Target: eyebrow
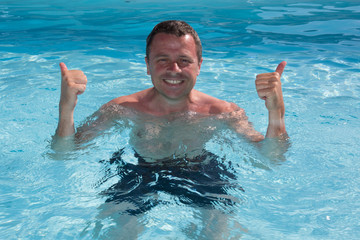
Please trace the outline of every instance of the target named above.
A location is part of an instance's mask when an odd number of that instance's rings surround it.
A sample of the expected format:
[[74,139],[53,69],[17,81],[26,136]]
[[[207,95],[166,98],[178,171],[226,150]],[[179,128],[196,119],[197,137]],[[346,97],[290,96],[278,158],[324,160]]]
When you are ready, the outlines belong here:
[[[167,54],[158,54],[160,55],[155,55],[154,58],[169,57],[169,55]],[[182,58],[186,58],[191,59],[191,56],[185,55],[181,55],[177,57]]]
[[158,54],[160,55],[155,55],[154,58],[168,57],[170,55],[164,54]]

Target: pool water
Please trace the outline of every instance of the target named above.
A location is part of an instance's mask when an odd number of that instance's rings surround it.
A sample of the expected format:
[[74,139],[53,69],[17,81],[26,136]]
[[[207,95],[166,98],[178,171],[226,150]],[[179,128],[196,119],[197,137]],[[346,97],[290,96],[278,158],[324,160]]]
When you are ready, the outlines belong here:
[[[15,0],[0,2],[0,159],[0,237],[4,239],[239,239],[357,239],[360,233],[360,149],[357,144],[360,140],[360,4],[356,1],[251,1],[174,1],[170,2],[135,0],[124,1],[104,0],[73,1],[65,4],[59,1],[30,0],[25,2]],[[286,124],[291,144],[282,159],[272,161],[263,156],[258,149],[226,129],[222,129],[206,142],[206,150],[215,155],[225,176],[223,199],[230,199],[231,204],[216,200],[204,205],[199,201],[190,197],[190,190],[197,191],[203,182],[179,177],[173,168],[159,168],[159,176],[154,169],[150,179],[158,176],[165,185],[171,183],[175,189],[186,190],[184,194],[162,190],[151,195],[135,195],[143,202],[150,201],[150,207],[138,214],[124,214],[132,203],[123,201],[114,186],[120,183],[125,171],[121,161],[125,161],[129,175],[142,181],[145,177],[137,166],[130,140],[132,126],[122,126],[122,122],[99,137],[81,145],[73,151],[58,152],[51,149],[51,141],[57,125],[60,88],[59,62],[65,62],[70,69],[83,69],[89,80],[86,92],[80,96],[75,115],[76,126],[80,124],[103,104],[114,98],[150,87],[151,83],[144,62],[146,37],[156,23],[169,19],[180,19],[188,22],[196,29],[203,43],[204,62],[195,88],[216,97],[233,102],[245,109],[250,120],[258,131],[266,133],[267,113],[263,101],[258,98],[254,84],[256,74],[275,70],[277,64],[284,60],[288,62],[282,80],[286,112]],[[110,162],[113,154],[122,151],[117,165]],[[202,172],[194,171],[200,179]]]

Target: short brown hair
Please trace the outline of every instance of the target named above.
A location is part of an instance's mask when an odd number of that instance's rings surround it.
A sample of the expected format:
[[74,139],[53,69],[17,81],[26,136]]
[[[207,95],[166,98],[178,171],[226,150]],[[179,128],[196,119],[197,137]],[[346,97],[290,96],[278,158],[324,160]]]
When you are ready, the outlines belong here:
[[202,45],[199,37],[197,33],[190,25],[183,21],[173,20],[167,20],[169,21],[164,21],[159,23],[154,27],[152,31],[148,36],[146,42],[146,56],[149,60],[150,48],[153,39],[156,34],[161,33],[172,34],[178,37],[180,37],[188,34],[192,36],[196,44],[197,56],[200,63],[202,56]]

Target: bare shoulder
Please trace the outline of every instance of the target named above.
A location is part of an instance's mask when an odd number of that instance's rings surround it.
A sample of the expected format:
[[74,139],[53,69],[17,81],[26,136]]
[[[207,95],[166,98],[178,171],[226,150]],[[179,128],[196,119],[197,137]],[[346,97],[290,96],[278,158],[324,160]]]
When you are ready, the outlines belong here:
[[196,90],[196,94],[198,98],[201,105],[204,106],[205,110],[210,114],[217,114],[228,113],[236,111],[240,111],[242,110],[239,106],[234,103],[225,101],[211,96],[201,92],[197,91]]
[[126,105],[128,103],[135,103],[139,102],[140,98],[145,94],[143,93],[147,90],[143,90],[143,91],[138,92],[128,95],[118,97],[110,101],[109,103],[113,104]]
[[115,116],[122,115],[127,115],[133,112],[130,109],[141,110],[140,108],[141,104],[138,103],[141,101],[141,96],[143,96],[146,90],[145,90],[138,92],[128,95],[118,97],[110,101],[105,104],[99,109],[99,113],[103,115]]

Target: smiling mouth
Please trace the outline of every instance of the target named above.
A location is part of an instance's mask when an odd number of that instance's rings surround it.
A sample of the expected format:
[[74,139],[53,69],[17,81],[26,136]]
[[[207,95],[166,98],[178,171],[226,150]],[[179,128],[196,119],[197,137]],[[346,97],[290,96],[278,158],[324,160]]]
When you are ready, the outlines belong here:
[[167,79],[163,79],[166,83],[174,85],[179,84],[183,82],[183,80],[177,80]]

